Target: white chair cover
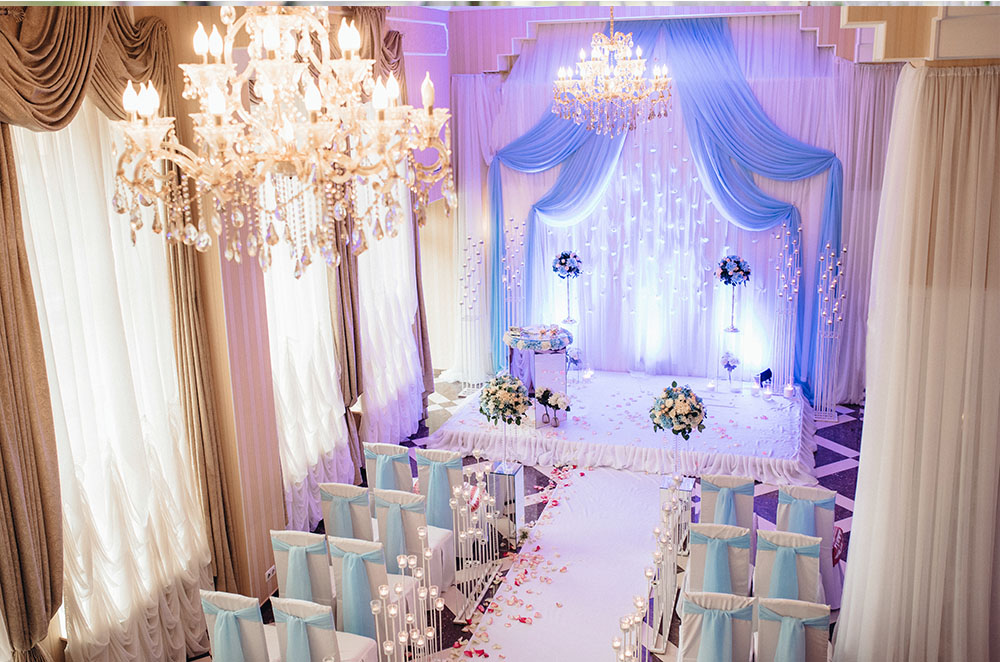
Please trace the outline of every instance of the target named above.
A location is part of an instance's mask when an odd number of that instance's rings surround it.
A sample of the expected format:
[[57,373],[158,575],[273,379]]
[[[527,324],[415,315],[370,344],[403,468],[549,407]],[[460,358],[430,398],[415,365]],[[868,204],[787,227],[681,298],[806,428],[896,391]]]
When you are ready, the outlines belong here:
[[749,662],[752,644],[754,598],[744,597],[727,594],[694,592],[684,594],[685,610],[682,615],[677,661],[682,662],[697,662],[702,643],[704,616],[699,613],[690,613],[691,609],[702,610],[707,609],[749,613],[749,618],[731,618],[732,648],[732,660],[713,660],[713,662]]
[[[809,602],[792,600],[782,600],[761,598],[758,603],[760,607],[769,609],[779,615],[802,619],[816,619],[829,618],[830,608],[826,605]],[[781,626],[780,621],[757,618],[757,662],[774,662]],[[824,662],[828,661],[829,639],[829,626],[825,627],[812,627],[808,626],[804,628],[805,649],[805,657],[801,662]]]
[[[247,619],[237,619],[240,633],[240,641],[245,662],[270,662],[273,652],[275,659],[279,659],[277,647],[269,652],[260,614],[259,602],[254,598],[230,593],[201,590],[201,599],[218,609],[228,611],[256,610],[257,619],[253,620]],[[214,655],[216,651],[215,632],[216,615],[205,610],[205,618],[210,640],[210,646]]]
[[[384,585],[390,588],[390,598],[396,602],[395,586],[401,583],[403,587],[403,595],[409,605],[412,601],[411,595],[416,585],[416,580],[410,576],[388,575],[384,561],[384,551],[381,543],[361,540],[340,538],[328,536],[329,545],[334,546],[346,552],[350,552],[362,555],[375,551],[383,555],[383,562],[379,563],[369,561],[365,561],[365,567],[367,571],[371,599],[377,599],[379,587]],[[332,569],[335,585],[337,589],[337,628],[342,630],[343,612],[342,608],[344,597],[340,589],[343,585],[343,558],[331,552]]]
[[[433,551],[430,567],[430,583],[439,587],[442,592],[454,583],[455,575],[455,555],[454,538],[451,531],[428,526],[423,510],[412,510],[402,509],[402,516],[405,542],[408,553],[419,555],[421,547],[418,531],[419,527],[426,527],[428,534],[428,545]],[[373,489],[372,494],[375,499],[380,499],[385,502],[409,505],[427,502],[424,496],[401,491]],[[383,543],[387,540],[388,508],[379,506],[375,500],[379,538]],[[392,553],[386,549],[386,554]]]
[[[753,576],[753,592],[757,597],[764,598],[769,596],[774,567],[777,551],[769,549],[765,541],[780,547],[802,548],[818,545],[822,554],[821,538],[786,532],[758,530],[759,544]],[[792,599],[814,602],[822,599],[819,566],[820,558],[801,554],[795,554],[795,570],[798,592],[797,597]]]
[[[369,638],[315,626],[310,624],[306,626],[309,645],[309,660],[291,660],[287,654],[288,646],[288,626],[276,618],[279,645],[285,662],[326,662],[331,659],[340,662],[378,662],[377,645],[375,640]],[[333,617],[330,607],[299,600],[271,598],[272,608],[298,618],[309,619],[320,617],[324,614],[329,615],[331,622]]]
[[[733,545],[728,545],[728,557],[732,590],[733,595],[748,596],[750,579],[749,548],[743,548]],[[689,542],[690,560],[685,579],[685,590],[691,592],[702,592],[704,587],[707,545]],[[703,535],[708,538],[725,539],[737,539],[750,534],[749,528],[712,524],[691,524],[690,533]]]
[[333,535],[337,528],[334,518],[336,510],[330,500],[322,499],[323,492],[335,498],[357,499],[359,502],[363,496],[363,503],[350,503],[349,507],[351,515],[353,533],[352,537],[369,541],[374,540],[374,532],[368,495],[368,488],[342,483],[321,483],[320,485],[324,522],[327,535]]
[[[715,516],[716,504],[718,500],[718,492],[704,488],[704,480],[716,486],[733,490],[743,490],[748,485],[753,486],[755,481],[751,478],[738,476],[714,475],[702,475],[703,486],[701,492],[701,506],[699,522],[709,524],[726,522],[719,522]],[[750,494],[736,493],[732,496],[735,505],[736,519],[735,525],[754,530],[754,495],[751,487]]]
[[[329,553],[324,554],[307,554],[306,558],[312,594],[312,601],[319,604],[332,607],[335,595],[331,578]],[[275,531],[271,530],[271,538],[282,541],[288,545],[309,547],[321,542],[325,544],[325,535],[298,531]],[[287,595],[288,567],[288,552],[275,549],[273,551],[279,590],[279,595]]]
[[371,454],[395,457],[401,454],[407,454],[406,461],[389,461],[395,477],[395,487],[389,489],[396,489],[402,491],[412,491],[413,477],[408,455],[410,449],[395,444],[375,443],[364,443],[366,476],[369,487],[381,489],[386,489],[378,482],[377,458],[370,457]]
[[[820,571],[825,602],[833,609],[839,609],[843,584],[843,573],[840,567],[834,568],[832,561],[832,555],[835,515],[835,502],[833,509],[815,507],[815,535],[822,538],[820,557]],[[836,497],[836,492],[821,488],[798,486],[779,486],[779,492],[783,492],[795,499],[806,499],[814,501],[827,501]],[[779,502],[776,517],[776,528],[780,531],[789,531],[790,506]]]

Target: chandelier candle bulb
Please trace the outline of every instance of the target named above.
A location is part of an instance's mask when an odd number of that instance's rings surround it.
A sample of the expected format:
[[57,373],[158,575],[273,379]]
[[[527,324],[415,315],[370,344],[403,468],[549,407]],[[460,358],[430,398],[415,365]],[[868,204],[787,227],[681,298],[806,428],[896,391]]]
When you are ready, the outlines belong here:
[[395,77],[393,72],[391,72],[385,87],[386,93],[391,105],[395,106],[400,96],[400,88],[397,80]]
[[265,25],[263,30],[262,39],[264,49],[273,57],[274,52],[278,49],[280,42],[280,37],[277,26],[272,22],[268,21]]
[[380,78],[375,84],[372,95],[372,103],[373,107],[377,112],[378,119],[381,121],[385,119],[385,111],[388,106],[388,96],[386,87]]
[[420,87],[422,103],[428,114],[433,114],[433,110],[435,97],[435,90],[434,85],[430,77],[429,72],[425,72],[425,77]]
[[222,62],[223,46],[223,40],[216,26],[213,23],[212,32],[208,40],[208,48],[209,52],[215,60],[216,64]]
[[209,48],[209,41],[208,36],[201,22],[198,22],[198,26],[193,39],[193,43],[195,54],[202,57],[202,63],[207,65],[207,56]]
[[129,80],[123,94],[122,100],[123,108],[134,120],[138,106],[138,95],[132,81]]

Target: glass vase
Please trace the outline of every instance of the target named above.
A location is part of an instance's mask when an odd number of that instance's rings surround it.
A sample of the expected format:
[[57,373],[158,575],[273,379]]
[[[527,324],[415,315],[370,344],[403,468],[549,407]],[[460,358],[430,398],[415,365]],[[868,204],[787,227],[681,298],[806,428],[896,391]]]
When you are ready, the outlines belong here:
[[565,278],[566,286],[567,315],[562,321],[561,324],[568,325],[575,324],[576,320],[572,318],[571,313],[571,305],[570,290],[571,278]]

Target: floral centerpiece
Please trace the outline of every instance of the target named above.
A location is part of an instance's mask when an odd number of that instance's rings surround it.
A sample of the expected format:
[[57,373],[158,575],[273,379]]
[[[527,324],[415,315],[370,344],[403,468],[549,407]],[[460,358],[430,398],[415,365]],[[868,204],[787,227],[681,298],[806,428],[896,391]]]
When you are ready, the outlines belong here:
[[536,401],[547,409],[542,422],[547,422],[549,408],[553,411],[552,418],[554,428],[559,426],[558,411],[570,411],[570,402],[569,397],[565,394],[546,387],[544,387],[536,393]]
[[734,355],[728,351],[723,354],[721,362],[722,367],[730,373],[730,379],[732,371],[738,367],[740,363],[739,359]]
[[732,333],[738,332],[734,322],[736,285],[745,285],[750,281],[751,269],[748,263],[737,255],[730,255],[723,258],[720,262],[716,270],[716,275],[723,284],[734,287],[731,294],[731,322],[729,327],[726,331]]
[[675,380],[670,387],[664,389],[663,393],[655,398],[649,414],[655,431],[668,430],[688,440],[692,432],[705,430],[705,408],[701,397],[695,394],[687,384],[680,388]]
[[580,276],[582,267],[582,261],[576,253],[572,251],[562,251],[553,261],[552,269],[558,276],[566,281],[567,303],[567,317],[561,322],[564,324],[573,324],[576,322],[571,316],[570,280]]
[[508,374],[499,374],[489,381],[483,388],[480,394],[480,412],[491,422],[495,425],[503,424],[503,457],[500,471],[506,471],[514,466],[508,463],[507,442],[507,426],[511,424],[520,425],[525,413],[531,405],[526,387],[519,379]]

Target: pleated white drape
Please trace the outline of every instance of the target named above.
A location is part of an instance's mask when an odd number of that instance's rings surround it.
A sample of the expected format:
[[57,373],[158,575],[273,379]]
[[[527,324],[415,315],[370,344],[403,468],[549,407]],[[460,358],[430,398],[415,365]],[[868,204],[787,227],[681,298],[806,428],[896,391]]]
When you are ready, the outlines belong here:
[[177,385],[166,260],[162,239],[147,229],[137,235],[137,246],[130,245],[128,220],[111,211],[114,164],[110,121],[88,100],[67,129],[44,134],[13,127],[25,236],[42,331],[58,447],[64,518],[65,605],[70,655],[79,660],[183,660],[208,648],[198,593],[201,578],[210,561],[202,513],[194,486]]
[[352,482],[354,473],[344,415],[345,409],[340,385],[330,307],[330,298],[326,265],[319,259],[307,268],[299,280],[294,277],[294,261],[281,245],[273,254],[273,265],[264,275],[273,388],[277,419],[280,458],[285,493],[286,511],[289,529],[312,530],[323,517],[318,484],[324,482]]
[[1000,67],[943,69],[905,67],[901,75],[896,96],[872,271],[867,364],[868,396],[846,586],[835,644],[836,661],[1000,660],[1000,346],[996,337],[1000,316]]

